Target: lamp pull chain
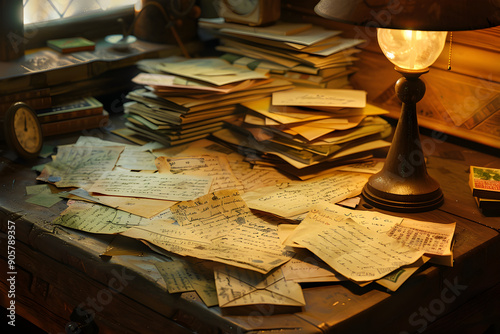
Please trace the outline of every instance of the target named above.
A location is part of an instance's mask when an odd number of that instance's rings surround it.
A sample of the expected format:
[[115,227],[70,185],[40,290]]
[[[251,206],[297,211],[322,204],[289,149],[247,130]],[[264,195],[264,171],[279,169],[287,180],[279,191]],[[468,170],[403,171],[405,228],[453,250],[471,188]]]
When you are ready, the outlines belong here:
[[447,70],[451,70],[451,64],[452,48],[452,42],[453,38],[452,36],[453,32],[450,32],[450,36],[449,53],[448,62],[448,66]]

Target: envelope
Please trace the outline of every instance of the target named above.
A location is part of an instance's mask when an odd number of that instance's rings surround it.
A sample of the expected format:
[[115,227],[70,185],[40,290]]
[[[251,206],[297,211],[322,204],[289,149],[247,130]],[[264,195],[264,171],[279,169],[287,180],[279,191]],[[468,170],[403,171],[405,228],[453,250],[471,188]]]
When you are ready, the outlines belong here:
[[281,269],[277,268],[266,274],[262,274],[251,270],[224,265],[221,265],[214,268],[214,273],[219,306],[223,309],[236,311],[238,308],[248,310],[248,307],[266,304],[275,306],[270,309],[275,313],[289,312],[298,309],[306,304],[303,294],[302,289],[298,283],[286,280]]

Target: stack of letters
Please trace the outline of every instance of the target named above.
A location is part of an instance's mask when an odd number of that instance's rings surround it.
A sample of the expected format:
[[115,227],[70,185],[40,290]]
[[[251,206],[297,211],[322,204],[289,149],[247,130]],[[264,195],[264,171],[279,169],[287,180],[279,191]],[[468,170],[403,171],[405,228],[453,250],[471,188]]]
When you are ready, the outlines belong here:
[[237,110],[236,105],[240,102],[256,100],[268,96],[273,92],[293,87],[290,83],[284,80],[269,78],[264,74],[236,67],[221,59],[211,58],[186,59],[174,57],[164,59],[141,61],[138,66],[146,73],[141,73],[132,80],[136,83],[146,87],[131,91],[127,97],[132,101],[125,104],[125,111],[127,119],[126,130],[121,129],[115,132],[137,142],[156,141],[168,146],[177,145],[206,137],[211,133],[222,128],[225,121],[233,118]]
[[360,50],[355,47],[365,41],[358,39],[344,38],[340,36],[342,32],[337,30],[331,30],[309,24],[295,23],[283,23],[279,22],[269,27],[254,27],[250,29],[244,26],[224,23],[206,19],[199,22],[201,26],[214,32],[221,39],[221,45],[216,49],[226,54],[222,57],[237,65],[258,71],[267,72],[272,76],[288,80],[299,86],[322,88],[343,88],[349,85],[348,76],[357,70],[351,65],[358,58],[354,57]]
[[391,127],[387,122],[378,116],[387,113],[382,109],[366,104],[366,92],[357,90],[339,89],[296,88],[289,90],[273,93],[272,97],[241,103],[246,111],[244,118],[229,127],[213,133],[214,136],[245,153],[249,162],[259,165],[272,166],[301,178],[332,167],[365,159],[371,157],[372,151],[390,145],[382,139],[391,134]]

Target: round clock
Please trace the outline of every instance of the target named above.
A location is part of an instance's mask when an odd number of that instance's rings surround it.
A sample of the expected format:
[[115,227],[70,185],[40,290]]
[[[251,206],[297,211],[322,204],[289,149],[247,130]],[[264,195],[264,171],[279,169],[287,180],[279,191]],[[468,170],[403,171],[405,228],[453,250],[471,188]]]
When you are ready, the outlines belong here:
[[268,25],[277,21],[280,17],[280,0],[219,0],[218,7],[219,16],[224,18],[227,22],[231,22],[245,24],[252,26]]
[[259,3],[259,1],[257,0],[225,0],[226,3],[229,9],[233,11],[235,13],[239,15],[247,15],[251,13],[255,10]]
[[41,150],[43,142],[42,131],[38,118],[33,109],[23,102],[17,102],[10,107],[7,111],[4,118],[4,129],[7,145],[21,157],[28,159],[32,159],[36,158]]

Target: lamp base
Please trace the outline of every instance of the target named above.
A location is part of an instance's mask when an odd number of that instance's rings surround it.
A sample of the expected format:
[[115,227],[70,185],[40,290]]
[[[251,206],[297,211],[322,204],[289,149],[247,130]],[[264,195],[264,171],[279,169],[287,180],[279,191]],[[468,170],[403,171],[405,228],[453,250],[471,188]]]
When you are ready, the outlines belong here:
[[397,95],[402,102],[401,114],[394,135],[383,169],[369,179],[362,192],[363,197],[367,203],[381,209],[402,212],[420,212],[432,210],[440,206],[444,201],[443,195],[438,182],[428,175],[424,156],[420,140],[416,109],[416,103],[425,95],[425,83],[418,77],[428,71],[427,69],[415,71],[396,68],[403,76],[398,81],[395,88]]
[[[384,175],[384,170],[382,172],[371,177],[363,189],[362,195],[366,203],[378,208],[385,210],[397,212],[423,212],[435,209],[442,205],[444,201],[443,195],[438,183],[430,177],[425,180],[421,180],[421,184],[417,185],[419,193],[415,193],[415,189],[405,189],[412,194],[399,194],[393,190],[399,186],[394,182],[394,178]],[[378,185],[383,184],[383,186]]]

